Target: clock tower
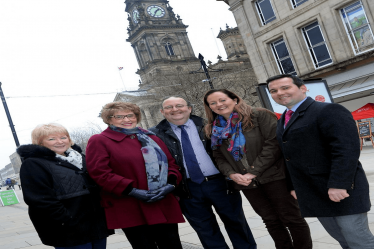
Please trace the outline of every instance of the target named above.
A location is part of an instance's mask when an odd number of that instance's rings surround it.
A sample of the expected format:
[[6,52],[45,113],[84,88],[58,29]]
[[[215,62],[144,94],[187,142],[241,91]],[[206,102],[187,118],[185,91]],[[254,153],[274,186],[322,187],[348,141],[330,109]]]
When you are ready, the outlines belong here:
[[183,23],[181,18],[173,12],[173,8],[169,5],[169,1],[165,0],[125,0],[126,8],[125,10],[128,14],[129,26],[127,30],[129,36],[127,40],[133,48],[139,67],[137,74],[139,74],[142,82],[139,86],[141,90],[152,90],[152,77],[158,74],[162,74],[166,76],[172,76],[176,70],[195,70],[199,67],[200,63],[195,55],[189,40],[186,30],[188,26]]

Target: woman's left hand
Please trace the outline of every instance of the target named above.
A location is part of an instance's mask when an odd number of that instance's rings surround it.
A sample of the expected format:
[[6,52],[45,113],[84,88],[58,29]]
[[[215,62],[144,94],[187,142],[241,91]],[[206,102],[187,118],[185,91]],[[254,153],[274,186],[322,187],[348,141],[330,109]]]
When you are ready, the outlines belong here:
[[146,202],[154,202],[163,199],[168,193],[172,192],[175,188],[175,186],[170,184],[168,184],[165,186],[159,189],[151,192],[154,194],[158,194],[157,195],[153,197],[149,200]]
[[257,177],[257,176],[250,173],[246,173],[248,174],[245,174],[242,176],[247,177],[248,180],[251,180]]

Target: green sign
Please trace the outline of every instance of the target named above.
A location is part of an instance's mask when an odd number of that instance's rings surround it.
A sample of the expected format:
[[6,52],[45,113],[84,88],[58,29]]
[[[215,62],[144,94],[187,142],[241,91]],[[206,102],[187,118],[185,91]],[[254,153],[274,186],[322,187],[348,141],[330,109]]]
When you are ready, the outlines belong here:
[[0,191],[0,200],[3,206],[13,205],[14,204],[18,204],[19,202],[18,198],[14,190],[10,190],[6,191]]

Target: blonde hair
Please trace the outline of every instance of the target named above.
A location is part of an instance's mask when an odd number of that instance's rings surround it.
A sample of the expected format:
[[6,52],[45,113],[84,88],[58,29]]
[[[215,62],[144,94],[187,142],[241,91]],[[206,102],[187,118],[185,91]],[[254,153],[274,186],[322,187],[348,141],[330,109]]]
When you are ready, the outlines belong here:
[[107,104],[102,108],[100,116],[100,117],[104,120],[102,121],[108,125],[111,123],[109,123],[112,115],[113,116],[116,112],[121,111],[132,111],[135,115],[137,119],[137,123],[140,123],[141,119],[141,111],[139,107],[135,104],[126,102],[116,101],[117,102],[112,102]]
[[41,145],[44,138],[52,134],[61,133],[59,134],[64,134],[68,137],[71,144],[72,145],[74,144],[71,139],[69,134],[66,128],[59,124],[55,123],[52,123],[48,124],[41,124],[39,125],[32,131],[31,136],[32,140],[32,144]]

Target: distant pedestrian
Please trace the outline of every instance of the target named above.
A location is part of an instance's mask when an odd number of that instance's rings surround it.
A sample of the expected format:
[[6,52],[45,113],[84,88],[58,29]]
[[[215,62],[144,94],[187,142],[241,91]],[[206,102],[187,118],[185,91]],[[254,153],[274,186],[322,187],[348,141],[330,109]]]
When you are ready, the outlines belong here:
[[106,249],[106,237],[113,232],[107,229],[104,210],[100,205],[99,188],[89,176],[86,167],[85,156],[81,153],[81,149],[71,141],[68,131],[62,126],[58,124],[38,125],[32,132],[32,144],[20,146],[17,151],[23,161],[20,173],[20,177],[24,186],[22,190],[25,202],[29,207],[29,216],[43,244],[53,246],[57,249],[93,249]]
[[11,184],[13,189],[15,189],[14,186],[16,183],[17,182],[13,179],[11,179]]
[[8,185],[7,190],[8,190],[13,188],[14,190],[13,183],[12,185],[12,180],[9,178],[7,178],[5,183],[6,185],[7,187]]

